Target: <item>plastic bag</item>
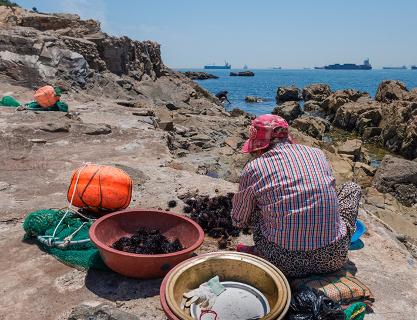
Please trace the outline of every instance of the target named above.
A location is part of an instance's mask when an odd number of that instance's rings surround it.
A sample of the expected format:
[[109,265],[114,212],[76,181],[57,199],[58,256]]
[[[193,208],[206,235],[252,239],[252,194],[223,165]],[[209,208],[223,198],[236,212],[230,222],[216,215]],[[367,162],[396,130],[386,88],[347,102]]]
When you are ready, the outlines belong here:
[[325,295],[325,294],[315,289],[307,287],[303,287],[293,292],[289,312],[287,315],[287,320],[344,320],[345,316],[343,311],[338,303],[336,303]]

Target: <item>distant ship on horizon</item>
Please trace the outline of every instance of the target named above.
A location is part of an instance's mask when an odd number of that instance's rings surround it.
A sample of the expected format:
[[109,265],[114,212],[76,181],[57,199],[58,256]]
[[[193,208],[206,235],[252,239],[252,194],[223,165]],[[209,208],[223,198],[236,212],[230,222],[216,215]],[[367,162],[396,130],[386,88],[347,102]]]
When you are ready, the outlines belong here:
[[349,63],[341,64],[333,64],[322,67],[315,67],[315,69],[337,70],[371,70],[372,68],[371,64],[369,63],[369,59],[366,59],[362,65],[353,64]]
[[404,65],[402,66],[396,67],[392,67],[386,66],[382,67],[382,69],[393,70],[403,70],[408,68]]
[[204,69],[231,69],[231,64],[229,64],[229,63],[225,61],[225,64],[222,66],[218,66],[213,63],[213,65],[206,65],[205,64]]
[[244,70],[247,70],[248,68],[249,67],[245,64],[243,67]]

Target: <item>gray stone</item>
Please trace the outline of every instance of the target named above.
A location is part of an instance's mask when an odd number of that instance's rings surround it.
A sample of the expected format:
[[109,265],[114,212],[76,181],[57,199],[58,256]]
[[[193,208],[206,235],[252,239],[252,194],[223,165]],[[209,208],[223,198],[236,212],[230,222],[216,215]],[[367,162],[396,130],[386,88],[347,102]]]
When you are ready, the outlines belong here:
[[280,116],[286,120],[286,121],[291,122],[301,115],[303,112],[299,103],[295,101],[289,101],[281,104],[275,107],[271,113]]
[[245,99],[246,102],[251,103],[259,103],[264,101],[264,99],[260,97],[252,96],[246,96]]
[[374,185],[380,192],[389,193],[395,196],[399,201],[405,205],[410,206],[417,202],[417,162],[386,155],[383,160],[380,167],[375,174]]

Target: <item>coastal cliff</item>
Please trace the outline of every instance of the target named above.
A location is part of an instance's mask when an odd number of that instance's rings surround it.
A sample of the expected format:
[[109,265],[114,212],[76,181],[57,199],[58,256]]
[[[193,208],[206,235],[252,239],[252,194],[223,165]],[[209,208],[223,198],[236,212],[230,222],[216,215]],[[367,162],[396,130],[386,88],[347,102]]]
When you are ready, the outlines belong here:
[[[4,251],[0,261],[5,270],[0,281],[3,291],[0,309],[5,319],[67,319],[73,308],[85,301],[106,302],[141,319],[164,319],[158,299],[160,280],[139,281],[125,278],[113,273],[97,271],[82,272],[68,267],[23,241],[22,220],[27,213],[43,208],[67,206],[66,193],[72,170],[86,162],[114,165],[125,170],[134,180],[132,207],[167,208],[168,201],[176,199],[178,206],[173,210],[182,212],[184,195],[197,194],[214,196],[236,191],[239,173],[249,158],[238,153],[245,139],[251,116],[238,110],[227,112],[215,97],[185,76],[166,67],[162,62],[159,44],[151,41],[138,41],[110,36],[101,31],[99,22],[82,19],[75,15],[34,13],[19,9],[0,8],[0,95],[12,95],[20,101],[31,101],[34,87],[46,84],[58,85],[64,89],[62,100],[69,103],[70,113],[22,111],[0,107],[0,204],[1,245]],[[362,162],[356,143],[338,149],[313,137],[312,118],[296,124],[302,117],[300,111],[294,118],[292,134],[297,142],[322,148],[332,164],[338,183],[354,179],[362,184],[365,193],[360,214],[370,231],[364,236],[365,248],[349,254],[358,271],[357,276],[371,288],[375,296],[374,314],[369,315],[369,319],[386,319],[388,314],[404,315],[404,319],[415,311],[416,291],[415,282],[416,272],[413,219],[416,209],[413,203],[401,201],[401,196],[408,194],[407,188],[399,185],[413,185],[414,173],[407,172],[409,181],[399,179],[395,185],[387,183],[387,173],[401,170],[387,159],[379,173]],[[319,109],[334,110],[341,100],[341,93],[331,93],[325,88],[311,88],[302,93]],[[217,250],[217,242],[207,236],[200,253]],[[381,89],[381,102],[394,96]],[[355,103],[362,96],[345,93]],[[248,237],[242,236],[233,241],[249,242]],[[334,119],[339,119],[341,111],[333,110]],[[408,164],[394,162],[404,171]],[[392,225],[380,221],[391,216]],[[319,129],[325,131],[327,127],[323,122]],[[297,93],[297,100],[301,99],[301,93]]]

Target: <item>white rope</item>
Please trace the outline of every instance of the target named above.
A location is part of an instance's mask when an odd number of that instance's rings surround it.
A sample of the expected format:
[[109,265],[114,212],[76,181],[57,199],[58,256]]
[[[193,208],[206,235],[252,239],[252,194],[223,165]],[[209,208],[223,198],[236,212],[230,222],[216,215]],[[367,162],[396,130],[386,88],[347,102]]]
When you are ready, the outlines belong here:
[[51,236],[38,236],[38,240],[39,240],[43,243],[47,244],[49,246],[53,246],[55,243],[58,247],[63,248],[67,246],[71,243],[78,243],[87,242],[91,239],[87,239],[76,241],[71,241],[74,236],[79,232],[86,223],[85,221],[82,225],[70,235],[66,237],[63,241],[57,241],[56,233],[59,227],[62,223],[70,211],[73,212],[72,206],[81,173],[86,166],[90,164],[89,162],[84,162],[82,167],[79,169],[71,198],[70,203],[65,213],[59,222],[56,226]]

